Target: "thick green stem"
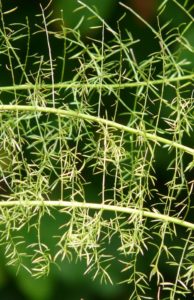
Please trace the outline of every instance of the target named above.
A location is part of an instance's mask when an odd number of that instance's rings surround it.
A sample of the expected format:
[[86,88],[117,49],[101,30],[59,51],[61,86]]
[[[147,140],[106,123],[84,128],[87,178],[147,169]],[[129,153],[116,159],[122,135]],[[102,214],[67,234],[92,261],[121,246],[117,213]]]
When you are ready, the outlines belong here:
[[84,202],[70,201],[53,200],[41,201],[36,200],[32,201],[20,201],[14,200],[12,201],[0,201],[0,207],[9,207],[18,206],[23,207],[21,206],[36,207],[55,207],[66,208],[64,207],[73,208],[89,209],[96,210],[111,211],[117,213],[121,213],[137,215],[137,216],[141,215],[142,217],[146,217],[160,221],[167,222],[182,226],[192,230],[194,230],[194,225],[193,223],[182,220],[176,217],[173,217],[156,212],[154,212],[138,209],[113,205],[107,204],[101,204]]
[[58,115],[62,117],[69,117],[78,118],[82,119],[86,121],[93,122],[106,125],[107,126],[117,129],[121,131],[128,132],[129,134],[133,134],[141,136],[156,143],[161,143],[165,145],[179,149],[185,152],[194,156],[194,149],[176,142],[170,140],[162,137],[155,134],[148,133],[148,132],[137,129],[117,123],[113,121],[90,115],[81,113],[71,110],[65,110],[56,108],[48,107],[35,106],[25,105],[0,105],[0,111],[32,112],[36,112],[49,113]]
[[51,84],[46,84],[36,85],[28,83],[19,85],[4,86],[0,86],[0,91],[10,91],[34,89],[52,89],[54,86],[54,89],[63,89],[82,88],[97,89],[99,88],[109,90],[114,89],[118,89],[132,88],[140,86],[146,86],[150,85],[152,86],[164,84],[168,85],[168,84],[176,82],[185,81],[190,81],[194,80],[194,74],[190,74],[188,75],[180,76],[169,78],[164,78],[153,80],[148,80],[136,82],[118,83],[114,83],[110,84],[106,83],[96,83],[92,84],[90,83],[68,82],[69,81],[59,83]]

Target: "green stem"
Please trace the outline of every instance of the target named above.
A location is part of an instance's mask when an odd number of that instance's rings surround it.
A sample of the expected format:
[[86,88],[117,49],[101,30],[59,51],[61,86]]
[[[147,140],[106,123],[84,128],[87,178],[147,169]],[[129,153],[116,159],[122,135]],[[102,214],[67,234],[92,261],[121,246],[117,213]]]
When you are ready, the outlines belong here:
[[194,156],[194,149],[189,147],[162,137],[155,134],[148,133],[148,132],[137,129],[117,123],[113,121],[90,115],[81,113],[71,110],[67,110],[49,107],[34,106],[26,105],[0,105],[0,111],[32,112],[52,113],[62,117],[70,117],[79,118],[88,121],[106,125],[107,126],[123,131],[133,134],[141,136],[147,139],[157,143],[161,143],[167,145],[171,147],[174,147]]
[[156,212],[147,211],[133,208],[117,206],[113,205],[105,204],[89,203],[85,202],[69,201],[54,200],[40,201],[37,200],[33,201],[20,201],[15,200],[11,201],[0,201],[0,207],[26,206],[31,207],[55,207],[66,208],[64,207],[73,208],[80,208],[85,209],[100,210],[116,212],[120,213],[131,214],[139,216],[151,218],[156,220],[161,221],[167,222],[182,226],[192,230],[194,230],[194,224],[190,222],[179,219],[180,218],[173,217]]
[[194,78],[194,74],[190,74],[188,75],[180,76],[169,78],[164,78],[153,80],[148,80],[136,82],[120,83],[115,83],[111,84],[105,83],[93,84],[89,83],[69,82],[68,81],[59,83],[49,84],[43,84],[39,85],[31,84],[30,83],[18,85],[4,86],[0,86],[0,91],[10,91],[34,89],[52,89],[54,86],[54,89],[64,89],[81,88],[85,88],[96,89],[101,88],[109,90],[112,89],[118,89],[131,88],[141,86],[154,85],[169,84],[175,82],[186,81],[193,80]]

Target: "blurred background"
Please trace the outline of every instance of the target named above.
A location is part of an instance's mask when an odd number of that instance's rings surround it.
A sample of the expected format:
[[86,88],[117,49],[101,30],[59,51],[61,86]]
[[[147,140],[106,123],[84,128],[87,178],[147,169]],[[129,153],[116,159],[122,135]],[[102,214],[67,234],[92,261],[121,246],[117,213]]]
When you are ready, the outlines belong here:
[[[28,273],[22,270],[16,275],[14,268],[6,266],[3,253],[1,253],[0,260],[0,299],[3,300],[66,300],[127,300],[130,293],[129,287],[125,284],[121,285],[101,284],[98,280],[94,281],[88,276],[83,275],[85,269],[83,262],[70,263],[66,261],[60,264],[60,269],[53,267],[49,276],[45,278],[37,279],[31,278]],[[79,22],[80,18],[84,15],[85,19],[80,28],[83,38],[89,35],[96,39],[100,38],[102,32],[97,29],[89,29],[93,26],[96,26],[96,19],[90,17],[89,11],[80,10],[74,12],[78,6],[77,1],[73,0],[52,0],[52,4],[53,15],[55,18],[63,16],[65,25],[71,28],[75,27]],[[133,34],[134,39],[138,39],[142,41],[134,47],[135,56],[138,61],[142,61],[147,58],[149,54],[157,50],[157,45],[150,30],[132,15],[128,14],[121,25]],[[48,1],[27,1],[21,0],[9,1],[2,1],[3,11],[17,6],[17,10],[6,17],[9,22],[25,22],[27,16],[32,29],[37,21],[36,15],[41,13],[40,4],[44,7],[48,4]],[[113,29],[117,29],[117,21],[122,17],[125,12],[124,8],[119,5],[119,1],[115,0],[84,0],[82,1],[90,6],[95,6],[102,17]],[[122,2],[131,7],[148,22],[155,27],[157,23],[156,14],[157,6],[162,2],[158,0],[123,0]],[[165,23],[166,21],[171,20],[171,26],[173,27],[180,23],[185,21],[185,16],[177,7],[172,4],[173,1],[169,0],[168,10],[162,16],[161,22]],[[45,40],[39,40],[38,43],[34,43],[32,52],[41,51],[48,51]],[[117,282],[122,281],[123,277],[116,265],[112,269],[112,277]],[[56,43],[55,47],[52,48],[53,56],[60,54],[60,45]],[[49,219],[49,224],[45,221],[44,227],[46,236],[49,225],[49,232],[53,230]],[[0,85],[8,85],[9,79],[4,76],[0,80]],[[191,42],[194,35],[188,30],[187,37]],[[64,79],[70,78],[68,73]],[[70,65],[69,70],[74,67]],[[106,39],[110,38],[107,34]],[[189,52],[184,55],[190,55]],[[115,249],[115,244],[112,248]]]

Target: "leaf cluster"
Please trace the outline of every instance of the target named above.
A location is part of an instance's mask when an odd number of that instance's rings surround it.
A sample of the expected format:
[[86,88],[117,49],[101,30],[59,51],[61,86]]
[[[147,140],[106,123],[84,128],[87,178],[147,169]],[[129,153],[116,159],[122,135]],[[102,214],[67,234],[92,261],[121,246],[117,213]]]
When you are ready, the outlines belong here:
[[[64,259],[86,259],[86,274],[90,272],[95,279],[98,275],[103,282],[112,281],[111,270],[115,262],[121,264],[121,270],[125,272],[125,280],[133,290],[129,299],[151,299],[150,286],[152,281],[156,288],[158,299],[177,299],[177,295],[184,296],[193,292],[193,233],[194,225],[191,218],[193,211],[193,128],[194,124],[193,111],[193,62],[182,56],[188,50],[193,56],[194,48],[187,38],[187,34],[193,29],[192,7],[188,7],[187,0],[182,6],[176,0],[172,1],[186,16],[186,23],[172,28],[171,23],[162,23],[162,18],[168,8],[168,1],[163,1],[158,9],[157,27],[154,28],[128,7],[121,3],[127,14],[132,13],[150,29],[158,45],[158,49],[143,61],[137,61],[134,48],[140,42],[134,39],[131,33],[122,29],[122,19],[117,22],[117,30],[113,30],[92,8],[79,1],[80,9],[87,9],[99,22],[100,38],[83,38],[79,31],[80,23],[73,29],[66,28],[62,19],[54,19],[50,11],[50,6],[41,7],[35,31],[31,32],[29,21],[24,24],[6,24],[6,18],[14,11],[4,11],[1,4],[0,47],[0,73],[4,74],[5,82],[0,88],[0,186],[1,190],[0,213],[0,241],[9,265],[16,265],[18,269],[23,267],[31,274],[37,277],[49,274],[51,266]],[[46,49],[45,53],[31,53],[31,44],[45,38]],[[53,55],[56,44],[61,48],[61,54]],[[114,256],[110,248],[116,239],[117,245]],[[173,275],[169,280],[164,267],[164,263]],[[47,239],[52,231],[52,244]],[[106,41],[107,34],[112,37],[110,41]],[[144,267],[140,263],[147,258]]]

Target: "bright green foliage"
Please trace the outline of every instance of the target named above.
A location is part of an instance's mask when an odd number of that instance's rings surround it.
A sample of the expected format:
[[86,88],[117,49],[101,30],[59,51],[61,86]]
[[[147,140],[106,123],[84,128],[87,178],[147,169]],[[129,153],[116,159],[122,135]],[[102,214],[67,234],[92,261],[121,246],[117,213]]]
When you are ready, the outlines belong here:
[[[26,268],[32,275],[39,277],[49,273],[51,265],[65,259],[82,259],[86,261],[86,273],[90,272],[94,279],[99,276],[100,280],[112,282],[111,271],[115,261],[119,264],[121,271],[125,271],[124,281],[128,282],[132,291],[130,299],[176,299],[193,292],[194,256],[193,223],[193,186],[192,171],[194,163],[193,134],[194,119],[193,112],[193,64],[183,56],[189,51],[189,57],[193,57],[194,49],[187,39],[193,27],[193,18],[187,2],[182,6],[176,1],[171,1],[185,16],[185,22],[172,29],[169,24],[161,25],[160,21],[168,7],[168,1],[163,1],[158,10],[157,28],[152,27],[129,8],[122,4],[128,14],[132,13],[151,30],[159,48],[142,62],[137,61],[134,49],[138,43],[129,32],[121,29],[122,20],[118,21],[117,31],[112,29],[90,8],[79,1],[80,9],[85,9],[101,22],[101,38],[83,39],[79,32],[79,27],[75,30],[66,28],[61,20],[52,20],[49,7],[42,9],[35,32],[31,32],[28,21],[24,24],[7,24],[5,19],[15,12],[1,12],[0,41],[0,75],[5,78],[5,85],[0,87],[0,170],[1,190],[0,213],[1,246],[4,251],[8,264]],[[45,39],[46,53],[31,53],[31,42]],[[53,56],[55,45],[60,45],[60,53]],[[110,250],[112,244],[116,239],[117,251]],[[111,42],[104,42],[107,34],[112,36]],[[149,291],[152,283],[155,289],[155,295]],[[47,242],[47,235],[52,235],[52,243]],[[47,223],[47,234],[41,228]],[[171,277],[166,276],[165,265]]]

